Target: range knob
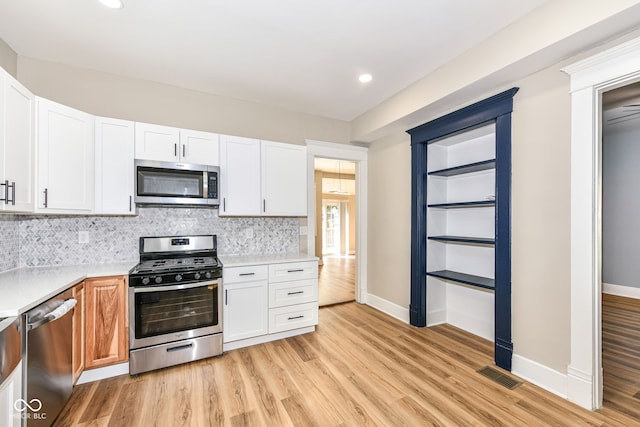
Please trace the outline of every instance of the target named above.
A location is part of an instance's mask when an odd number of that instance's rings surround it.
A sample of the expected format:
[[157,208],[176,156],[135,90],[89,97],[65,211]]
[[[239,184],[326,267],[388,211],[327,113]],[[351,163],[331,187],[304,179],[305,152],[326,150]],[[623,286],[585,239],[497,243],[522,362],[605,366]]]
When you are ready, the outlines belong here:
[[198,272],[197,271],[194,275],[194,279],[197,280],[199,280],[201,278],[201,274]]
[[177,274],[175,277],[175,281],[177,281],[177,282],[181,281],[183,277],[182,276],[181,274]]
[[141,281],[143,285],[147,285],[151,282],[150,281],[149,277],[143,277]]
[[205,278],[208,279],[210,279],[212,277],[211,272],[207,271],[205,274]]
[[155,278],[155,282],[156,284],[160,284],[162,281],[162,277],[160,276],[156,276]]

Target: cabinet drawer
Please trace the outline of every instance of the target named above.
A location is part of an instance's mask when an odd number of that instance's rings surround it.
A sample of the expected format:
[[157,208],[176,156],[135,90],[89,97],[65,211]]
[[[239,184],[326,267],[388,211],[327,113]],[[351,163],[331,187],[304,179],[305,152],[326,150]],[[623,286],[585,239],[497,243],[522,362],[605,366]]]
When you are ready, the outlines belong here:
[[304,262],[286,263],[269,265],[269,282],[282,282],[305,279],[317,279],[318,275],[318,267],[317,261],[308,261]]
[[317,325],[318,321],[318,306],[317,302],[308,303],[291,306],[275,308],[269,310],[269,318],[268,333],[274,333],[281,332],[294,329]]
[[292,305],[317,301],[318,293],[318,284],[317,279],[305,279],[307,280],[302,280],[286,282],[272,283],[269,286],[269,307],[272,308]]
[[232,267],[223,269],[223,283],[237,283],[253,281],[266,280],[268,276],[268,266],[263,265],[254,266]]

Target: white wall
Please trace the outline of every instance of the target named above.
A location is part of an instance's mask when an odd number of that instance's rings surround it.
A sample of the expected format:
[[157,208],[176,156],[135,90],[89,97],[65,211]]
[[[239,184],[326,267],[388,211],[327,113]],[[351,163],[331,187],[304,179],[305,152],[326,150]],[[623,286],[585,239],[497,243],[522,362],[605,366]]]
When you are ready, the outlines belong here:
[[16,77],[17,75],[17,61],[18,57],[16,53],[12,50],[10,46],[5,43],[1,38],[0,41],[0,67],[1,67],[13,76]]

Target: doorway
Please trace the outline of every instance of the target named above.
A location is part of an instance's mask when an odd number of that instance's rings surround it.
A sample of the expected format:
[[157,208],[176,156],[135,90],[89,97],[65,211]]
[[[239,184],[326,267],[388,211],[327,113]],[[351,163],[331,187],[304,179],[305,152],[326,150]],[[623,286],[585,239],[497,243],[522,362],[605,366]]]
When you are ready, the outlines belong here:
[[356,219],[356,163],[348,160],[322,158],[316,157],[314,163],[314,171],[316,210],[316,231],[315,252],[319,259],[319,307],[347,302],[355,301],[355,272],[356,256],[355,241]]
[[637,254],[640,250],[640,194],[635,190],[640,182],[640,171],[637,166],[640,159],[640,83],[637,82],[602,93],[602,159],[601,163],[602,179],[601,185],[602,195],[602,268],[601,273],[602,289],[601,322],[602,338],[603,406],[640,420],[640,410],[637,396],[640,396],[640,349],[637,344],[640,337],[640,278],[637,273]]

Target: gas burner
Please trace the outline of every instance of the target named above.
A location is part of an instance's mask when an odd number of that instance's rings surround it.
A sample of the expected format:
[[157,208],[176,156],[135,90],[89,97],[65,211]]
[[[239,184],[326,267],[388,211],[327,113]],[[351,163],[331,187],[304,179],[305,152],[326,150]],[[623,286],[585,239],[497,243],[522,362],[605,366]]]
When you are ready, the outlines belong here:
[[221,265],[217,257],[216,236],[210,235],[206,236],[154,237],[140,238],[140,263],[130,271],[130,286],[167,285],[178,283],[189,283],[209,280],[221,277]]

